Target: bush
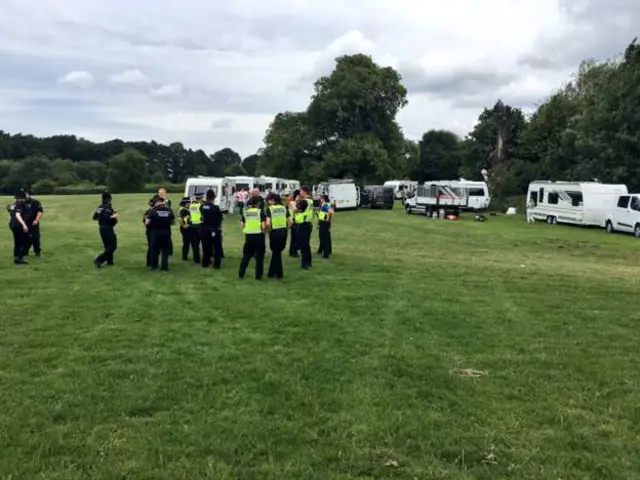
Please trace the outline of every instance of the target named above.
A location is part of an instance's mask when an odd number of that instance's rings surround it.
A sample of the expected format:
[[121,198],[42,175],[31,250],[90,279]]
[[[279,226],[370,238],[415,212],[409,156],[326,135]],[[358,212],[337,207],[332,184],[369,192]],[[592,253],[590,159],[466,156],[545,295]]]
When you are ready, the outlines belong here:
[[32,185],[31,190],[32,195],[46,195],[53,194],[58,185],[52,180],[50,179],[42,179]]
[[62,186],[56,187],[53,191],[54,194],[61,195],[87,195],[100,194],[108,188],[103,185],[95,185],[91,183],[87,182],[83,182],[75,185]]
[[157,184],[153,183],[149,183],[145,185],[144,192],[147,193],[153,194],[157,193],[158,189],[162,187],[169,193],[177,193],[182,195],[184,191],[185,187],[185,183],[163,183]]

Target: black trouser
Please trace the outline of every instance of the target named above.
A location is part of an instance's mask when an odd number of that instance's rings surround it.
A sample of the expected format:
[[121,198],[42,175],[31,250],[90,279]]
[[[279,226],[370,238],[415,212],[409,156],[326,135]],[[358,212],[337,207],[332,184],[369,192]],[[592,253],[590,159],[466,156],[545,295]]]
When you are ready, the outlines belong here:
[[330,223],[326,221],[321,221],[318,223],[319,245],[317,253],[322,255],[324,259],[325,258],[329,258],[332,253],[332,244],[330,228]]
[[182,238],[182,260],[188,260],[188,257],[191,246],[192,228],[190,227],[185,228],[180,226],[180,230]]
[[25,233],[20,225],[10,226],[13,235],[14,243],[13,252],[14,260],[23,260],[23,258],[26,253],[29,243],[29,237],[27,233]]
[[312,266],[312,259],[310,242],[312,231],[312,224],[308,222],[297,224],[297,233],[298,247],[300,251],[301,255],[301,266],[304,270]]
[[190,227],[191,233],[191,246],[193,253],[193,259],[194,263],[201,263],[201,241],[202,243],[201,234],[201,225],[194,225]]
[[95,261],[101,264],[106,262],[109,265],[113,265],[114,261],[113,257],[115,252],[117,248],[117,237],[114,230],[113,226],[99,226],[99,233],[103,244],[104,250],[98,257],[96,257]]
[[173,245],[172,238],[169,238],[169,256],[172,256],[173,254]]
[[261,279],[263,274],[265,250],[265,236],[262,234],[245,234],[245,242],[243,246],[243,254],[239,269],[239,277],[244,278],[248,266],[251,259],[255,257],[255,275],[256,279]]
[[268,278],[283,278],[283,273],[282,253],[286,247],[287,237],[287,231],[286,227],[281,229],[276,229],[271,231],[269,238],[270,249],[272,253],[268,271]]
[[160,268],[163,270],[168,270],[169,262],[171,239],[171,232],[163,230],[150,230],[151,244],[151,269],[153,270],[158,268],[159,259],[160,257]]
[[292,256],[297,256],[299,248],[298,243],[297,237],[298,229],[298,225],[294,223],[291,227],[291,235],[289,247],[289,255]]
[[147,228],[145,233],[146,233],[147,248],[146,255],[146,266],[149,267],[151,266],[151,258],[152,240],[151,231]]
[[36,255],[40,255],[41,251],[41,247],[40,224],[29,224],[29,235],[27,238],[28,241],[25,248],[25,255],[28,255],[31,247],[33,247],[33,250]]
[[202,260],[202,267],[210,267],[212,256],[213,258],[213,268],[219,269],[221,267],[222,251],[222,232],[218,230],[219,231],[208,230],[205,228],[202,229],[202,243],[203,247]]

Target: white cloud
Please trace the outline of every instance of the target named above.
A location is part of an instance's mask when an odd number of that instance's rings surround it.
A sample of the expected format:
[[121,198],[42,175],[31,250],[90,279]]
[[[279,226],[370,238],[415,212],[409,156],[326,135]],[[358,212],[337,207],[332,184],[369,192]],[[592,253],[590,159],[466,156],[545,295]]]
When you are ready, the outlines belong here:
[[82,88],[86,88],[92,85],[95,80],[92,74],[86,71],[72,71],[61,77],[58,79],[58,83]]
[[109,82],[113,84],[126,85],[131,85],[136,86],[145,85],[148,81],[148,77],[138,69],[129,69],[117,74],[113,74],[109,76]]
[[317,77],[330,72],[336,55],[360,52],[371,54],[378,63],[399,69],[409,90],[409,105],[398,117],[406,133],[416,138],[429,128],[447,128],[463,134],[471,128],[482,108],[498,99],[528,109],[562,83],[585,55],[603,59],[623,51],[640,19],[640,3],[635,0],[449,0],[445,2],[434,0],[329,0],[319,3],[297,0],[236,1],[231,3],[190,0],[187,8],[178,0],[136,0],[136,9],[146,15],[132,15],[130,1],[3,0],[0,28],[4,35],[0,48],[0,93],[11,101],[0,103],[0,122],[7,131],[22,131],[43,135],[60,132],[84,134],[94,138],[155,139],[163,142],[182,141],[185,145],[210,151],[229,146],[248,156],[260,147],[267,126],[278,111],[303,109],[307,104]]

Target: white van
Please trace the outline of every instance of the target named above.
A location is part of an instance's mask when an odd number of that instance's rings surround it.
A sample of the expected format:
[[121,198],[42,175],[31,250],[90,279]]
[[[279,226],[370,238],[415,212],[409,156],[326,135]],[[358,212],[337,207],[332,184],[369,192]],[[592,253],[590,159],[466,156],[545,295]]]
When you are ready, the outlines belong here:
[[328,195],[329,199],[335,210],[357,209],[360,202],[360,192],[354,181],[350,179],[346,179],[342,180],[331,180],[318,184],[315,190],[317,196],[324,195]]
[[230,178],[226,177],[201,177],[188,178],[186,182],[184,196],[186,197],[193,198],[198,195],[205,195],[207,190],[212,189],[216,196],[214,204],[218,205],[223,212],[232,213],[235,202],[234,203],[233,193],[235,184]]
[[640,238],[640,194],[620,195],[616,200],[615,205],[609,211],[606,217],[605,226],[608,232],[612,233],[617,231],[621,232],[632,233],[636,238]]
[[409,180],[392,180],[384,182],[383,186],[395,189],[394,190],[394,195],[396,199],[402,198],[403,191],[411,192],[418,186],[418,182]]

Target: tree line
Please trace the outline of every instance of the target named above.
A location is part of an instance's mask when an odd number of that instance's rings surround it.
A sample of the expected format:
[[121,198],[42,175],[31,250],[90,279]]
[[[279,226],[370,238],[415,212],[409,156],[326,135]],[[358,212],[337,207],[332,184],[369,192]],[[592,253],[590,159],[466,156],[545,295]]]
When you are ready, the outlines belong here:
[[180,185],[188,177],[198,175],[272,175],[312,183],[329,178],[353,178],[361,184],[376,184],[392,178],[409,178],[420,181],[463,178],[480,180],[482,169],[488,170],[493,197],[501,198],[522,194],[532,179],[593,180],[625,183],[632,189],[640,188],[640,87],[640,47],[634,39],[621,58],[603,62],[584,61],[571,79],[541,103],[533,114],[526,116],[521,110],[499,101],[482,111],[472,131],[463,138],[447,130],[428,130],[418,142],[406,139],[396,120],[397,113],[407,104],[407,93],[400,74],[392,68],[378,66],[370,56],[359,54],[338,57],[332,74],[317,79],[308,107],[303,111],[278,113],[266,132],[263,148],[244,159],[230,148],[224,148],[210,155],[201,150],[186,149],[180,142],[165,145],[154,142],[125,142],[119,139],[98,144],[69,134],[45,138],[0,132],[0,176],[0,191],[8,193],[25,186],[37,193],[68,193],[93,191],[107,186],[114,192],[142,192],[148,184]]

